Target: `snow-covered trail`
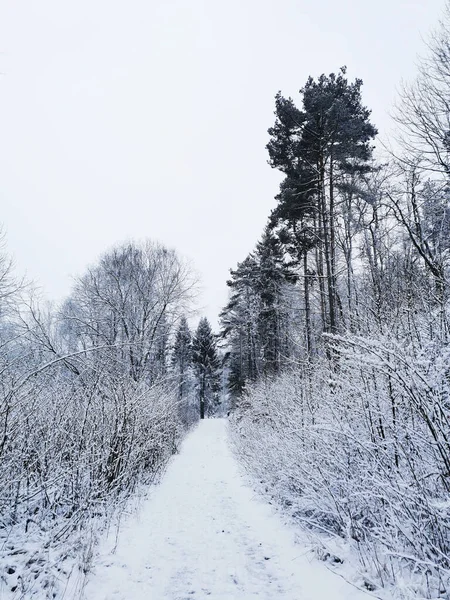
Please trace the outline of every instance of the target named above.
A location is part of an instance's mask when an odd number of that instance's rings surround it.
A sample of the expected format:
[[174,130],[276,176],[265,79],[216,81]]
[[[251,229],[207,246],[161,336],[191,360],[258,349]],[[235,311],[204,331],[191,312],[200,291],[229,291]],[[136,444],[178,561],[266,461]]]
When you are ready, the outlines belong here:
[[105,548],[96,560],[85,590],[86,600],[204,600],[367,600],[367,595],[351,586],[316,560],[294,541],[294,534],[269,505],[258,499],[242,478],[227,441],[227,422],[223,419],[204,420],[184,441],[180,454],[173,458],[160,485],[156,486],[136,517],[129,518],[121,530],[116,552],[112,553]]

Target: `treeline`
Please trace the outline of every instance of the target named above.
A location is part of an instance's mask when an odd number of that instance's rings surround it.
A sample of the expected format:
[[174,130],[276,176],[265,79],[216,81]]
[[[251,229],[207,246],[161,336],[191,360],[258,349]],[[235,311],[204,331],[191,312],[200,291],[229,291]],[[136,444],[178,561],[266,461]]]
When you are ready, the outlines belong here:
[[228,348],[229,388],[236,408],[233,421],[236,443],[244,460],[308,527],[342,539],[361,559],[361,584],[372,590],[393,586],[400,597],[443,597],[450,592],[450,379],[449,340],[450,160],[449,126],[450,68],[450,16],[447,10],[445,21],[431,40],[427,58],[422,61],[416,82],[404,88],[397,109],[398,138],[390,155],[374,157],[374,142],[377,131],[362,100],[362,80],[349,81],[344,67],[337,73],[308,79],[297,102],[278,93],[275,100],[275,123],[269,130],[268,152],[270,164],[284,175],[276,203],[257,248],[231,272],[229,301],[222,313],[222,333]]
[[45,587],[48,597],[61,597],[67,578],[67,557],[88,569],[92,540],[91,527],[100,525],[135,493],[141,484],[153,481],[175,450],[183,433],[200,415],[200,405],[208,412],[217,402],[217,358],[214,339],[206,319],[202,320],[192,341],[185,314],[191,313],[195,282],[189,269],[175,252],[160,245],[148,242],[144,244],[127,243],[108,252],[76,282],[68,299],[59,308],[44,308],[23,281],[17,281],[4,251],[0,260],[0,564],[0,587],[20,598],[31,597]]

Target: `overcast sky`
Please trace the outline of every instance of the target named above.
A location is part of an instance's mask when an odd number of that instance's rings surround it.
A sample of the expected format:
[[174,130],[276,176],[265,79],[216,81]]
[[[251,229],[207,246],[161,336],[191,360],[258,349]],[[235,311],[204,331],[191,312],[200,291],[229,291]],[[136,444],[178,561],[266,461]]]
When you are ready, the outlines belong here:
[[373,111],[373,120],[382,133],[389,127],[388,115],[401,79],[414,77],[416,55],[423,50],[423,38],[437,24],[444,0],[146,0],[0,0],[0,221],[4,222],[9,247],[18,269],[42,285],[47,299],[60,300],[70,291],[71,279],[113,244],[131,238],[156,238],[192,260],[202,278],[204,311],[213,321],[226,300],[228,271],[253,248],[273,206],[280,178],[267,164],[267,130],[273,122],[274,94],[279,90],[296,98],[307,77],[335,71],[347,64],[349,76],[364,79],[363,100]]

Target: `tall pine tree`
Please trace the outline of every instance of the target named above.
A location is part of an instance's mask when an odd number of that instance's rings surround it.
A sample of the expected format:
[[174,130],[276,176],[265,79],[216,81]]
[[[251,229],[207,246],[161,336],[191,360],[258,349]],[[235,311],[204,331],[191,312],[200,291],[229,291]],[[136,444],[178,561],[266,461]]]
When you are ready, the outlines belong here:
[[291,349],[287,340],[289,325],[289,309],[285,301],[287,291],[296,278],[291,265],[285,262],[284,257],[285,252],[279,239],[267,227],[254,252],[249,255],[236,269],[231,271],[231,278],[227,283],[231,290],[229,302],[221,313],[222,337],[227,340],[228,351],[226,356],[229,369],[228,386],[233,398],[240,395],[247,381],[255,381],[260,375],[272,375],[280,371],[283,361],[289,357]]
[[200,418],[204,419],[206,414],[212,414],[219,401],[220,371],[220,362],[217,351],[215,338],[208,320],[205,316],[200,321],[192,343],[192,354],[193,362],[196,378],[196,383],[200,412]]
[[[324,331],[336,332],[338,328],[338,307],[340,303],[337,286],[337,243],[336,239],[337,195],[339,188],[348,178],[368,171],[372,150],[371,141],[378,131],[369,121],[370,111],[362,105],[361,92],[362,81],[358,79],[350,84],[345,76],[347,70],[343,67],[338,74],[322,75],[316,80],[311,77],[300,91],[302,95],[302,109],[297,108],[292,99],[286,99],[279,92],[276,97],[275,125],[269,129],[271,140],[267,146],[271,165],[284,173],[286,177],[281,187],[278,206],[274,214],[274,219],[288,225],[298,243],[298,255],[304,258],[305,304],[308,298],[308,267],[307,254],[312,244],[315,248],[315,261],[320,289],[322,322]],[[308,319],[309,311],[305,305],[305,313]],[[306,329],[310,331],[310,323],[306,322]]]
[[193,389],[192,335],[186,317],[182,315],[175,337],[171,362],[172,370],[176,381],[180,410],[180,414],[183,420],[188,423],[193,420],[191,413],[191,398]]

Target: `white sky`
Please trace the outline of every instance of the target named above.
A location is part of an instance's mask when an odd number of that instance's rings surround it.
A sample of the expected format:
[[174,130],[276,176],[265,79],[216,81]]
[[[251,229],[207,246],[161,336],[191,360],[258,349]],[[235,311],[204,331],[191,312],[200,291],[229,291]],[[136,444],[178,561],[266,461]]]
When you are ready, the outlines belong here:
[[226,300],[228,271],[252,249],[274,204],[280,178],[267,164],[267,130],[273,123],[274,94],[279,90],[296,98],[308,76],[335,71],[346,64],[349,76],[364,79],[363,96],[381,133],[389,127],[388,114],[401,79],[414,77],[416,55],[423,51],[423,39],[437,22],[445,0],[121,0],[2,0],[0,7],[0,219],[6,227],[9,251],[14,255],[18,269],[42,285],[47,299],[61,300],[70,290],[72,275],[79,274],[110,245],[131,238],[156,238],[191,259],[202,277],[204,311],[213,322]]

